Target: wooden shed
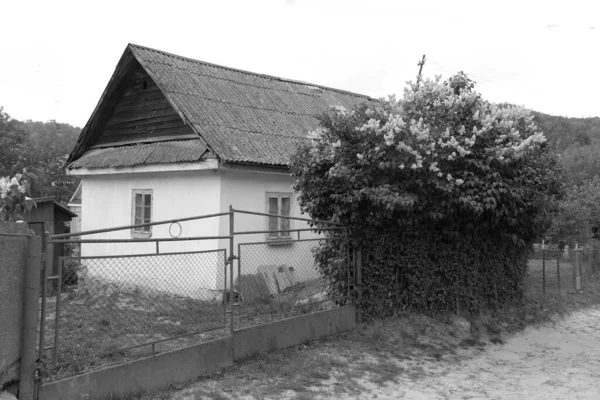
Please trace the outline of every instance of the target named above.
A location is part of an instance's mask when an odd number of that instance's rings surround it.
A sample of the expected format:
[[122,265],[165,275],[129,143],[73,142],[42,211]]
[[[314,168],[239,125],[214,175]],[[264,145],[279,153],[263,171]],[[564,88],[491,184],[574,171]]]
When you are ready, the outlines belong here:
[[[45,237],[45,232],[52,234],[70,233],[70,221],[78,215],[60,204],[54,201],[54,197],[47,197],[34,199],[37,205],[28,212],[24,213],[24,219],[37,236]],[[64,256],[65,252],[64,246],[60,245],[56,245],[54,249],[54,265],[56,269],[58,258]]]

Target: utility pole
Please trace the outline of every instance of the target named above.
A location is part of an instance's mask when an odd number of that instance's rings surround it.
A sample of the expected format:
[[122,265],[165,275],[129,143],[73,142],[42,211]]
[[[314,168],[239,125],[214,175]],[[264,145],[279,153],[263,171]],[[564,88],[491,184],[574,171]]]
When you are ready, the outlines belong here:
[[417,87],[418,87],[420,83],[422,70],[425,63],[426,57],[427,56],[423,55],[421,61],[417,64],[420,68],[419,67],[419,72],[417,78]]

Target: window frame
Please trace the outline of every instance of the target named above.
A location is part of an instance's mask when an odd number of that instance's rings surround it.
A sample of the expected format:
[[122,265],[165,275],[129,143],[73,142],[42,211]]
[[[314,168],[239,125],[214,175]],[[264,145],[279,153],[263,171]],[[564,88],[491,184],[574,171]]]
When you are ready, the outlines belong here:
[[[286,241],[286,242],[292,240],[292,234],[291,230],[293,229],[293,220],[287,219],[277,218],[277,230],[282,230],[281,222],[285,220],[289,221],[288,229],[290,229],[287,236],[282,236],[283,232],[277,232],[276,235],[278,236],[272,236],[269,225],[269,219],[272,217],[266,216],[266,225],[265,232],[266,240],[271,242]],[[282,204],[281,198],[289,198],[289,208],[287,216],[291,217],[292,211],[293,197],[293,193],[289,192],[266,192],[265,197],[266,213],[270,215],[270,199],[276,197],[278,200],[278,216],[282,216],[281,211],[282,211],[281,202]]]
[[[136,208],[136,196],[141,193],[142,197],[142,203],[145,203],[145,196],[148,195],[150,196],[150,214],[149,221],[152,222],[154,200],[153,195],[153,189],[133,189],[132,194],[131,224],[136,226],[136,214],[135,216]],[[148,238],[152,237],[152,226],[148,226],[150,227],[134,228],[131,229],[131,237],[136,238]],[[145,207],[146,206],[142,205],[142,211],[141,220],[143,224],[145,217]],[[148,231],[143,230],[148,228]]]

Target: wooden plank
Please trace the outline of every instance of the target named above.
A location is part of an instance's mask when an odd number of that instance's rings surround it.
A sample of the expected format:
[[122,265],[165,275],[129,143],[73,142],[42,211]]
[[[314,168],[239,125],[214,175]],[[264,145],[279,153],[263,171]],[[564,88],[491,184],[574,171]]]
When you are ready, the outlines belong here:
[[131,116],[132,120],[116,123],[109,121],[106,126],[106,131],[111,131],[125,129],[133,127],[156,124],[161,124],[166,123],[177,122],[181,124],[185,124],[177,114],[171,113],[170,115],[158,116],[154,117],[138,118],[134,115]]
[[163,117],[171,115],[175,115],[180,118],[173,108],[169,106],[150,110],[145,109],[129,110],[125,110],[118,113],[114,113],[107,123],[107,126],[113,126],[121,123],[142,120],[150,118]]
[[[147,93],[149,94],[159,92],[161,92],[160,88],[152,81],[151,82],[149,77],[148,80],[135,81],[130,82],[127,86],[127,90],[123,93],[123,97],[126,98],[138,95],[142,95]],[[147,88],[143,90],[143,82],[146,81]]]
[[170,104],[166,98],[163,95],[161,98],[153,99],[141,99],[136,102],[128,102],[120,103],[115,110],[117,112],[123,112],[127,110],[138,110],[140,109],[145,110],[154,109],[162,107],[170,107]]
[[129,127],[125,127],[112,129],[107,129],[103,132],[102,137],[105,137],[119,135],[126,135],[145,132],[149,131],[153,131],[157,129],[170,129],[170,130],[183,128],[187,127],[180,119],[178,120],[158,122],[149,121],[148,123],[132,123],[133,125]]
[[105,147],[109,144],[116,145],[122,145],[126,143],[130,144],[140,142],[146,142],[150,139],[160,138],[160,141],[177,140],[183,137],[197,138],[198,136],[190,127],[186,126],[180,128],[156,129],[122,135],[104,136],[99,139],[96,144]]
[[119,105],[124,106],[128,106],[142,102],[146,102],[156,100],[162,100],[162,99],[166,100],[166,98],[161,91],[155,91],[148,93],[140,93],[120,98]]

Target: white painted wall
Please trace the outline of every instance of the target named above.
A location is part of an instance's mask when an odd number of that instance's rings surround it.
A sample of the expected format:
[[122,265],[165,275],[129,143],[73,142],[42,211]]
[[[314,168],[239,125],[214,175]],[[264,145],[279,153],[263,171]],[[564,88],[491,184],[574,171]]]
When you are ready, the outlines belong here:
[[[230,204],[235,208],[265,213],[267,209],[266,192],[292,193],[291,216],[308,218],[307,214],[302,216],[297,200],[297,196],[292,189],[292,179],[288,173],[277,173],[238,171],[223,169],[219,171],[221,178],[221,192],[220,201],[222,210],[228,210]],[[260,265],[285,265],[294,267],[299,280],[304,281],[317,278],[318,273],[314,265],[314,259],[310,250],[318,242],[306,242],[285,245],[265,244],[242,246],[241,261],[241,274],[254,274]],[[247,215],[235,213],[235,232],[267,230],[267,217],[263,216]],[[267,242],[266,233],[248,235],[236,235],[234,243],[234,252],[238,255],[238,243]],[[307,222],[291,220],[291,229],[297,229],[308,228]],[[229,234],[228,220],[224,219],[221,223],[220,234]],[[301,232],[300,239],[312,239],[319,237],[311,232]],[[220,246],[229,248],[229,241],[222,240]],[[237,276],[237,262],[234,266],[234,280]],[[292,233],[292,238],[297,239],[297,233]]]
[[[151,189],[153,193],[152,221],[158,221],[220,212],[221,177],[213,170],[153,173],[138,173],[114,175],[97,175],[84,178],[82,197],[82,231],[132,225],[133,189]],[[87,261],[88,274],[121,282],[140,283],[162,290],[169,290],[182,294],[201,289],[217,289],[217,277],[222,269],[214,255],[140,258],[129,259],[125,258]],[[156,252],[156,243],[124,243],[82,244],[82,256],[149,254]],[[199,236],[215,236],[219,230],[219,217],[201,220],[181,222],[182,237]],[[160,243],[160,252],[183,252],[218,249],[218,240]],[[132,239],[130,229],[81,237],[99,239]],[[169,238],[169,224],[152,227],[152,238]]]
[[[296,195],[291,186],[292,180],[288,173],[251,172],[242,170],[221,169],[215,170],[133,173],[85,176],[82,188],[82,231],[132,225],[133,189],[151,189],[153,193],[153,222],[228,211],[231,204],[234,208],[260,212],[267,212],[266,192],[292,193],[291,216],[308,217],[301,214]],[[220,290],[224,285],[223,259],[214,253],[210,254],[99,259],[85,260],[90,276],[112,281],[144,286],[188,296],[203,297],[207,290]],[[319,277],[311,251],[317,242],[305,242],[285,245],[263,244],[242,247],[242,274],[253,274],[262,265],[285,265],[294,267],[296,276],[301,282]],[[82,244],[82,257],[152,254],[156,252],[156,243],[144,243]],[[225,217],[182,222],[182,237],[199,236],[229,236],[229,217]],[[231,256],[229,239],[160,243],[160,253],[226,249]],[[267,229],[267,217],[235,213],[235,231],[263,231]],[[267,242],[266,234],[237,235],[234,242],[234,253],[239,256],[238,243]],[[132,239],[130,229],[81,237],[93,239]],[[169,238],[169,225],[153,226],[152,238]],[[291,229],[307,228],[308,224],[301,221],[291,221]],[[301,239],[312,239],[320,237],[310,232],[301,232]],[[237,276],[237,261],[234,265],[234,280]],[[296,240],[297,233],[291,235]]]

